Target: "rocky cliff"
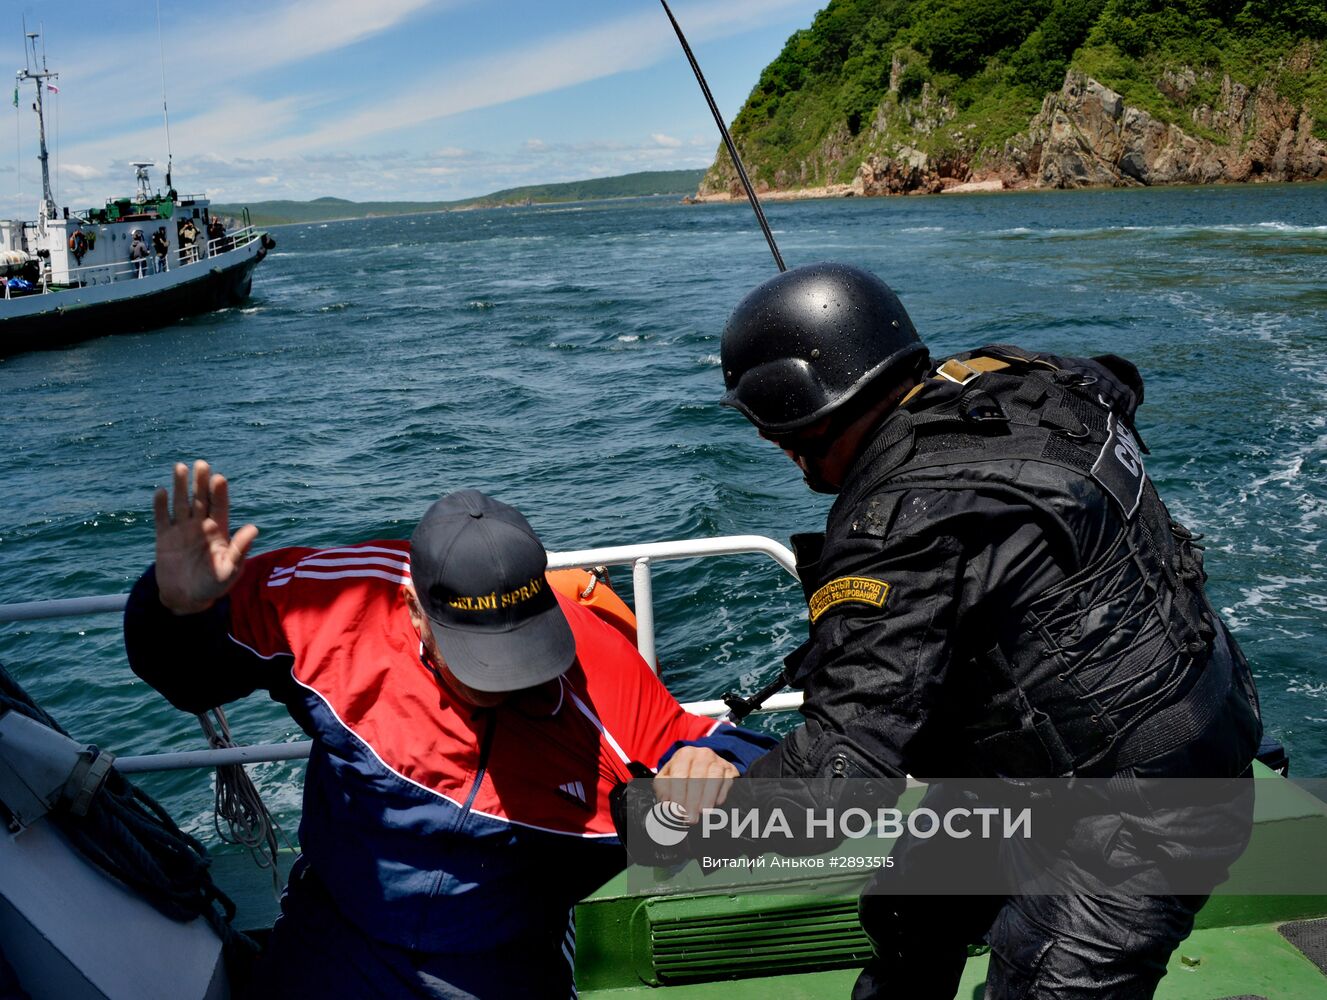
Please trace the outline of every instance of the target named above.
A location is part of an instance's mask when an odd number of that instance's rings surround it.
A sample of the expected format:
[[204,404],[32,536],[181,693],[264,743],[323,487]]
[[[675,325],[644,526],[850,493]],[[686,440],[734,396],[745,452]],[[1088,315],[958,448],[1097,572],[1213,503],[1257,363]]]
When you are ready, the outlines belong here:
[[[1069,187],[1305,180],[1327,177],[1327,144],[1313,135],[1313,116],[1267,86],[1250,88],[1222,76],[1217,100],[1213,104],[1201,103],[1190,110],[1190,129],[1161,121],[1144,110],[1128,106],[1120,95],[1080,73],[1070,71],[1060,92],[1048,96],[1024,133],[1014,138],[980,173],[1010,186]],[[1168,74],[1156,85],[1179,105],[1187,105],[1201,78],[1194,70],[1186,68]]]
[[[1217,98],[1210,103],[1193,100],[1201,85],[1215,83],[1211,76],[1186,67],[1167,73],[1156,85],[1178,105],[1190,106],[1188,128],[1161,120],[1144,110],[1129,106],[1121,95],[1078,71],[1070,70],[1060,91],[1048,95],[1026,129],[995,152],[963,147],[961,133],[950,137],[955,145],[938,157],[901,141],[863,158],[852,183],[817,187],[805,192],[814,195],[879,195],[1016,188],[1061,188],[1327,179],[1327,143],[1313,135],[1315,121],[1307,108],[1296,105],[1269,86],[1248,87],[1222,75]],[[924,93],[917,107],[905,112],[924,135],[944,126],[948,118],[944,102]],[[741,198],[735,177],[724,176],[720,190],[701,190],[701,197]],[[897,105],[882,109],[874,127],[879,135],[896,131]],[[800,177],[779,177],[777,185],[762,184],[763,190],[773,194],[799,186]]]
[[[1276,61],[1257,86],[1243,84],[1225,72],[1179,64],[1157,70],[1146,85],[1132,87],[1152,109],[1132,105],[1120,93],[1071,65],[1058,92],[1048,93],[1025,125],[1010,139],[983,145],[983,124],[928,83],[909,96],[901,92],[900,78],[907,66],[894,57],[888,92],[866,125],[852,135],[844,125],[828,131],[816,147],[779,167],[763,171],[759,153],[753,157],[758,187],[772,196],[889,195],[1036,187],[1126,187],[1141,184],[1192,184],[1327,179],[1327,148],[1308,101],[1284,81],[1324,79],[1324,42],[1305,39]],[[698,192],[701,200],[739,198],[743,194],[722,150]]]

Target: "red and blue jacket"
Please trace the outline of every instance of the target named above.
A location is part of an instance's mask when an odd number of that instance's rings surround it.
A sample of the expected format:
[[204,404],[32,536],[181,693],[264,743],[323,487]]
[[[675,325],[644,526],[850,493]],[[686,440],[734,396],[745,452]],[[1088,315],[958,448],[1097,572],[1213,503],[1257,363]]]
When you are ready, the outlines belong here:
[[659,766],[683,743],[710,747],[742,770],[776,743],[769,737],[683,711],[623,634],[578,603],[558,595],[576,640],[577,660],[559,679],[492,709],[475,709],[455,699],[429,666],[407,610],[403,586],[409,582],[409,543],[384,541],[326,550],[287,548],[252,557],[228,597],[201,615],[175,616],[160,604],[153,567],[134,586],[125,615],[126,646],[133,670],[183,711],[198,712],[265,688],[314,740],[306,776],[300,842],[305,859],[347,918],[373,939],[428,952],[461,952],[564,933],[570,908],[626,865],[609,813],[609,791],[630,777],[629,761]]

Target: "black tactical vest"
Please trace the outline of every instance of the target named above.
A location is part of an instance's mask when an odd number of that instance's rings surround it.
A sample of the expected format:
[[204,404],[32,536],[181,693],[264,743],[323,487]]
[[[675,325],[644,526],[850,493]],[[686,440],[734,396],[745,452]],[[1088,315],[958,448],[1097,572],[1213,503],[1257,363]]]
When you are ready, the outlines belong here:
[[[1068,577],[1015,609],[997,632],[980,640],[969,652],[977,669],[966,672],[989,681],[961,728],[966,773],[1019,777],[1112,773],[1179,747],[1209,725],[1232,693],[1232,681],[1256,714],[1256,699],[1242,655],[1206,599],[1201,555],[1193,534],[1172,519],[1143,468],[1144,446],[1133,430],[1133,416],[1142,398],[1142,384],[1134,366],[1120,358],[1070,359],[995,344],[945,360],[907,403],[890,417],[855,466],[828,520],[827,547],[867,505],[879,524],[891,523],[890,507],[911,490],[983,490],[1032,508]],[[824,581],[803,579],[808,599]]]

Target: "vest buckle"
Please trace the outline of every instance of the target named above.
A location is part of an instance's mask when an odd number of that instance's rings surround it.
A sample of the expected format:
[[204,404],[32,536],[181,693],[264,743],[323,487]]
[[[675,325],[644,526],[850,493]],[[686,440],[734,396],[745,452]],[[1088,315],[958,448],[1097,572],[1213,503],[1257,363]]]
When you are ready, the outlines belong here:
[[951,358],[943,363],[936,371],[937,376],[962,386],[966,385],[980,375],[982,371],[956,359]]

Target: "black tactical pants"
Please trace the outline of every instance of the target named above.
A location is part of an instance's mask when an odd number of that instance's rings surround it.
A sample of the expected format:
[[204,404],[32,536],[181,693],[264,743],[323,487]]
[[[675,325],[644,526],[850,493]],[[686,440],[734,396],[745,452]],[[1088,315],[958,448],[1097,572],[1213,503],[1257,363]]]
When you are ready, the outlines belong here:
[[903,996],[915,1000],[951,1000],[955,997],[970,943],[986,939],[991,945],[985,1000],[1136,1000],[1151,999],[1175,948],[1192,930],[1194,915],[1207,897],[1094,895],[989,897],[937,896],[908,897],[869,895],[862,899],[862,921],[876,946],[877,955],[864,969],[853,992],[854,1000]]
[[[1146,827],[1137,816],[1074,814],[1048,843],[998,839],[918,839],[906,833],[893,848],[894,867],[880,872],[867,887],[859,904],[862,924],[876,951],[855,986],[854,1000],[902,996],[915,1000],[953,1000],[971,944],[984,942],[991,946],[985,1000],[1150,1000],[1174,950],[1192,931],[1195,915],[1246,845],[1252,817],[1252,783],[1230,783],[1235,793],[1210,795],[1197,806],[1166,812],[1154,809],[1147,820],[1165,820],[1166,847],[1185,846],[1186,860],[1177,866],[1150,845]],[[922,804],[937,810],[972,800],[935,784]]]

